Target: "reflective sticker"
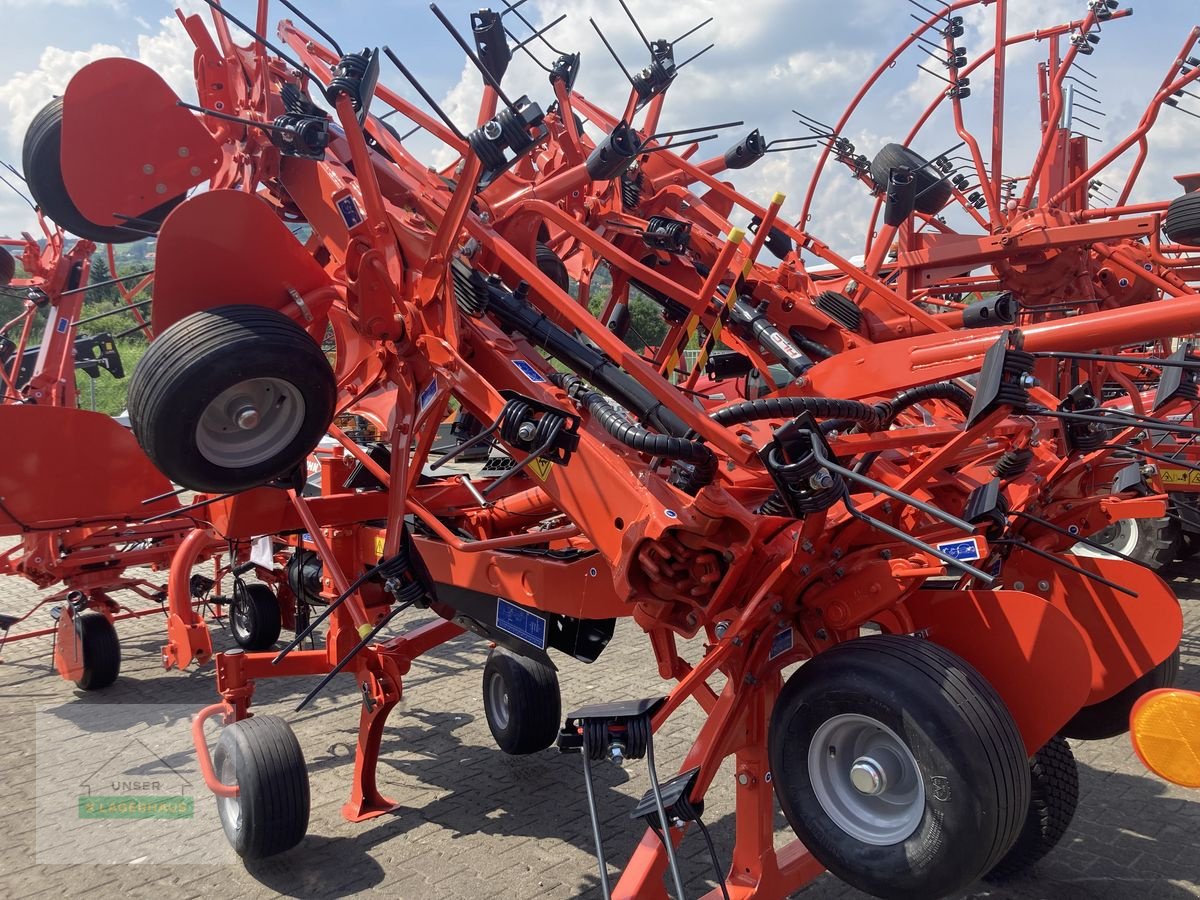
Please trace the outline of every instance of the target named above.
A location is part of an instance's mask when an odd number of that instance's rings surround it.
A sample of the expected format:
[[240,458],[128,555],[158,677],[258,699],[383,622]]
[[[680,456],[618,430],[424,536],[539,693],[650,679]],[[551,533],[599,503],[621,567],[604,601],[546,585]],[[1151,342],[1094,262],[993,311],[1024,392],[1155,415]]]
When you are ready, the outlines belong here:
[[935,544],[936,549],[953,558],[960,561],[968,561],[979,560],[982,555],[976,538],[969,538],[961,540],[942,542]]
[[779,656],[791,650],[794,645],[794,635],[793,630],[790,626],[778,633],[772,641],[769,653],[769,660],[773,660]]
[[528,380],[534,383],[544,383],[546,380],[530,363],[524,360],[514,360],[513,364]]
[[523,641],[541,649],[545,649],[546,627],[546,619],[502,598],[497,598],[496,624],[499,629]]
[[436,375],[427,387],[422,390],[419,396],[419,412],[423,412],[432,401],[437,392],[438,386]]
[[385,536],[376,536],[374,539],[374,548],[375,556],[382,558],[385,546]]
[[548,477],[553,466],[553,462],[547,459],[539,457],[532,460],[528,468],[543,482],[547,481]]
[[56,324],[56,331],[61,334],[67,332],[71,321],[65,317],[61,317]]
[[359,225],[363,222],[363,217],[357,206],[353,197],[348,195],[336,202],[337,208],[342,217],[345,224],[348,229],[352,229]]

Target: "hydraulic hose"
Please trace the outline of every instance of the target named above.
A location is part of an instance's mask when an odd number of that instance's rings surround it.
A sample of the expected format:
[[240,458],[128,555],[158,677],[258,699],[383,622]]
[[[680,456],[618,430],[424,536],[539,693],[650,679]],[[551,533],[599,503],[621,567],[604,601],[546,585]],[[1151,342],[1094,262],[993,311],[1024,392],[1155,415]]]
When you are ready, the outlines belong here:
[[720,425],[730,426],[763,419],[795,417],[807,412],[819,419],[847,419],[874,428],[881,417],[878,408],[858,401],[801,396],[763,398],[739,402],[723,408],[712,414],[711,418]]

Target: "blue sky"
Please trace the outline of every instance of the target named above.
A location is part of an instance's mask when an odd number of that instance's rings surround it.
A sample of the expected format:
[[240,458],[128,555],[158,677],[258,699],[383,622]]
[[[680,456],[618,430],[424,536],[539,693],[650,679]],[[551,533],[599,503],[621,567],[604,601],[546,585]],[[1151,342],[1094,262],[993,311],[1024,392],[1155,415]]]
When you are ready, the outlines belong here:
[[[914,25],[904,0],[755,0],[738,4],[707,0],[676,4],[628,0],[650,37],[675,37],[711,14],[716,21],[681,47],[679,58],[714,41],[717,47],[685,71],[670,91],[663,126],[684,127],[741,118],[773,139],[799,134],[791,108],[832,122],[862,80]],[[0,159],[19,162],[21,137],[30,118],[84,63],[99,56],[124,55],[147,61],[183,93],[190,78],[191,45],[173,20],[176,3],[165,0],[0,0]],[[389,43],[464,126],[471,121],[480,81],[423,1],[297,0],[348,49]],[[1200,4],[1193,0],[1139,0],[1132,18],[1108,24],[1096,52],[1083,65],[1098,76],[1105,117],[1092,116],[1107,142],[1123,136],[1133,126],[1191,28],[1200,24]],[[630,65],[646,55],[615,0],[528,0],[521,11],[543,24],[566,12],[569,19],[549,34],[555,45],[584,53],[578,91],[611,107],[622,104],[627,88],[587,22],[594,15]],[[845,132],[868,157],[887,141],[899,139],[942,86],[915,66],[941,67],[912,50],[887,76]],[[1168,109],[1152,136],[1153,153],[1135,199],[1166,199],[1178,193],[1170,175],[1200,169],[1200,120]],[[1045,53],[1045,43],[1030,43],[1010,56],[1007,175],[1024,174],[1036,143],[1035,66]],[[823,178],[810,228],[818,235],[851,254],[861,245],[869,201],[843,170],[832,170]],[[785,214],[795,219],[815,158],[815,151],[774,155],[736,178],[739,187],[763,200],[775,189],[789,193]],[[1087,0],[1010,0],[1010,34],[1083,16]],[[504,82],[511,92],[549,101],[545,75],[519,57]],[[0,233],[12,233],[32,225],[28,209],[0,184]],[[968,33],[959,41],[969,53],[991,43],[991,7],[968,11]],[[975,78],[974,96],[966,102],[968,122],[982,138],[988,131],[989,78]],[[913,145],[930,156],[958,142],[946,119],[936,117]],[[484,0],[442,0],[441,7],[463,29]],[[229,9],[252,20],[255,6],[251,0],[229,0]],[[413,142],[429,161],[442,161],[431,142]],[[385,70],[385,81],[412,96],[400,78]],[[1116,183],[1126,162],[1120,160],[1106,181]],[[274,3],[272,20],[289,15],[282,5]],[[730,132],[730,140],[713,142],[713,154],[738,135]],[[200,0],[186,0],[187,9],[202,8]],[[1200,100],[1191,100],[1190,107],[1200,115]]]

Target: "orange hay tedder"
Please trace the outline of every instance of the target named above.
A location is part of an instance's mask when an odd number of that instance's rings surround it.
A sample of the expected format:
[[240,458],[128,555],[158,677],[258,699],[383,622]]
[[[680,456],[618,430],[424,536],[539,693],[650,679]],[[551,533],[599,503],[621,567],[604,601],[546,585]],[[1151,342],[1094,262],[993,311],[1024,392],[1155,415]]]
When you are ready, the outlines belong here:
[[[131,380],[129,411],[136,442],[167,480],[204,495],[173,516],[203,518],[172,559],[167,602],[180,621],[192,610],[192,566],[218,547],[272,543],[259,572],[321,611],[280,651],[217,654],[217,702],[195,718],[197,753],[228,838],[247,859],[282,852],[305,837],[309,786],[299,742],[283,718],[250,715],[258,679],[324,674],[302,706],[339,672],[352,676],[363,694],[353,781],[344,816],[359,821],[393,810],[374,778],[385,724],[415,658],[467,630],[494,643],[484,673],[485,712],[498,745],[509,754],[557,748],[581,758],[605,897],[684,897],[675,848],[701,821],[704,797],[728,757],[736,780],[736,843],[714,895],[783,898],[825,870],[878,897],[943,897],[984,876],[1021,872],[1053,847],[1074,810],[1077,786],[1068,739],[1123,734],[1138,697],[1175,679],[1183,617],[1170,587],[1129,553],[1071,554],[1111,525],[1168,519],[1156,461],[1192,471],[1200,363],[1187,340],[1200,316],[1193,218],[1159,246],[1162,207],[1097,214],[1076,201],[1096,167],[1058,123],[1061,77],[1103,22],[1129,14],[1101,1],[1051,35],[1045,159],[1023,192],[1008,189],[998,153],[982,188],[990,217],[948,170],[898,146],[863,164],[835,128],[815,136],[877,191],[885,225],[858,266],[781,217],[782,195],[761,206],[722,180],[773,149],[757,130],[707,160],[698,149],[724,127],[662,131],[662,106],[681,69],[674,41],[649,41],[622,111],[610,114],[576,91],[579,54],[558,53],[540,99],[504,87],[519,4],[472,14],[469,38],[431,7],[484,80],[475,129],[460,131],[390,48],[348,53],[298,10],[269,37],[267,2],[247,21],[212,0],[212,24],[180,14],[194,45],[198,104],[184,103],[152,69],[122,58],[92,62],[71,79],[60,107],[61,151],[42,155],[83,230],[135,224],[158,233],[152,342]],[[597,660],[621,617],[643,630],[668,691],[651,697],[606,697],[562,717],[554,659]],[[612,885],[591,778],[595,762],[647,759],[650,789],[633,814],[646,834]],[[996,79],[1003,81],[1006,0],[960,0],[917,31],[946,36],[954,108],[967,96],[955,11],[978,4],[997,12]],[[707,717],[675,775],[658,779],[654,739],[690,699]],[[659,349],[636,353],[625,341],[633,292],[655,301],[670,328]],[[416,158],[380,110],[396,111],[449,147],[457,161],[437,171]],[[741,377],[754,370],[765,379],[762,395],[700,402],[700,377]],[[386,57],[427,101],[433,115],[379,82]],[[204,626],[175,629],[177,662],[203,657]],[[381,439],[363,446],[332,422],[342,413],[369,421]],[[1195,79],[1194,33],[1163,90],[1173,91]],[[305,461],[327,434],[319,496],[305,495]],[[937,216],[954,201],[987,235],[957,234]],[[133,510],[160,476],[121,480],[121,510]],[[457,445],[435,450],[437,427],[455,407],[463,412]],[[611,273],[612,295],[598,317],[587,304],[599,269]],[[777,849],[772,821],[777,800],[798,839]],[[1070,274],[1044,290],[1038,271],[1058,272],[1059,256],[1071,254]],[[392,622],[414,608],[437,616],[405,631]],[[477,446],[492,448],[482,469],[457,465]],[[1138,290],[1112,286],[1133,261]],[[205,721],[225,722],[211,756]],[[1058,35],[1077,35],[1059,59]]]

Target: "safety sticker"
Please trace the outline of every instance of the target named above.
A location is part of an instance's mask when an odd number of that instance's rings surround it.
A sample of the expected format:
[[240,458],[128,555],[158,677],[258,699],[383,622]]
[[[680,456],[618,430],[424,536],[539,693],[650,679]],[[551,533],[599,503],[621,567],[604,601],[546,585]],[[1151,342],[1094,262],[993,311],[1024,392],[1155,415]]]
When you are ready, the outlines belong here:
[[968,561],[979,560],[982,556],[977,538],[968,538],[961,540],[941,542],[934,545],[939,551],[959,561]]
[[553,461],[540,457],[533,459],[530,463],[529,468],[543,482],[547,481],[548,477],[553,466]]
[[524,360],[514,360],[513,364],[528,380],[534,383],[544,383],[546,380],[530,363]]
[[541,649],[545,649],[546,629],[546,619],[502,598],[497,598],[496,624],[499,629],[525,642]]
[[1159,470],[1160,479],[1164,485],[1200,485],[1200,471],[1169,468],[1163,468]]
[[337,208],[342,217],[345,224],[348,229],[352,229],[363,222],[363,218],[352,196],[347,195],[336,202]]
[[419,396],[419,412],[423,412],[433,399],[437,392],[438,386],[436,375],[427,387],[422,390]]
[[769,653],[769,660],[773,660],[783,654],[791,650],[794,645],[794,635],[792,627],[788,627],[776,635],[772,641]]
[[385,539],[383,535],[374,537],[374,552],[376,557],[383,557],[385,546]]

